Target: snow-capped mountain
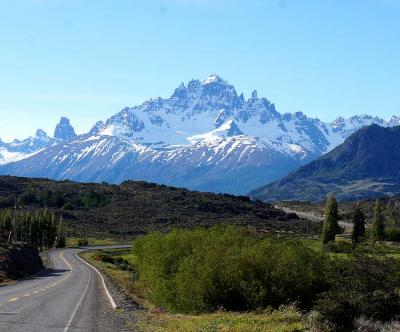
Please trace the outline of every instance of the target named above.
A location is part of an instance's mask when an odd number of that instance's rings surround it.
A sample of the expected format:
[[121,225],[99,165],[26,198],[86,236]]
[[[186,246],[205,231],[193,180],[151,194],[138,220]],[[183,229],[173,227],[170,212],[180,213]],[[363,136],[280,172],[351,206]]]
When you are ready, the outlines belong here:
[[360,128],[373,123],[386,126],[400,125],[400,117],[393,117],[388,121],[365,115],[358,115],[348,119],[340,118],[329,124],[316,119],[309,118],[301,112],[280,114],[268,99],[259,97],[255,90],[247,100],[242,94],[238,95],[234,87],[215,74],[203,81],[193,80],[186,85],[182,83],[168,99],[151,99],[136,107],[128,107],[106,121],[96,123],[89,133],[78,136],[68,128],[70,124],[63,121],[60,127],[62,134],[55,136],[68,138],[61,143],[55,142],[36,154],[18,162],[0,167],[0,173],[17,175],[46,177],[84,181],[104,181],[116,183],[129,179],[143,180],[196,189],[236,193],[246,193],[252,189],[280,178],[301,165],[315,159],[340,144],[352,133]]
[[54,138],[49,137],[46,132],[41,129],[37,129],[35,136],[31,136],[25,139],[21,140],[16,139],[9,143],[5,143],[0,138],[0,165],[22,160],[32,156],[46,148],[49,147],[57,142],[64,142],[76,137],[74,130],[67,118],[62,118],[56,128]]
[[54,139],[58,141],[65,141],[70,140],[76,137],[77,136],[74,129],[70,123],[69,119],[63,116],[60,120],[59,124],[56,126],[54,134]]

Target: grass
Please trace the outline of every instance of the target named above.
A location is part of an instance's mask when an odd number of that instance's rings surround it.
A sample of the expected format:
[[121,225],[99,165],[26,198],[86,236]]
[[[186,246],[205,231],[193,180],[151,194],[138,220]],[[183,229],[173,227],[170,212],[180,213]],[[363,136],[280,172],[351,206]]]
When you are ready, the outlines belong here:
[[164,312],[155,308],[149,303],[144,300],[135,288],[132,280],[133,272],[126,270],[122,270],[113,264],[101,262],[95,259],[96,254],[100,252],[108,254],[116,258],[120,257],[132,264],[134,263],[135,257],[129,253],[131,249],[111,249],[94,252],[87,252],[82,255],[84,259],[102,270],[124,294],[128,296],[141,305],[142,309],[139,309],[132,313],[133,317],[136,322],[135,328],[145,332],[157,332],[161,331],[172,332],[262,332],[294,332],[305,331],[301,313],[294,308],[290,307],[283,307],[278,310],[274,310],[257,313],[245,313],[221,312],[209,314],[193,315],[181,315]]
[[321,239],[319,238],[305,238],[301,241],[311,249],[317,252],[321,252],[323,249],[323,244]]
[[140,331],[147,332],[156,332],[160,331],[171,332],[229,332],[286,332],[305,331],[302,319],[302,315],[296,309],[289,307],[284,307],[276,311],[261,313],[234,313],[226,312],[198,315],[179,315],[149,311],[135,313],[135,317],[137,321],[137,327]]
[[[116,245],[121,243],[116,240],[110,239],[108,239],[88,238],[88,245],[91,246],[113,245]],[[67,246],[70,247],[77,247],[79,238],[69,237],[71,238],[67,238]]]

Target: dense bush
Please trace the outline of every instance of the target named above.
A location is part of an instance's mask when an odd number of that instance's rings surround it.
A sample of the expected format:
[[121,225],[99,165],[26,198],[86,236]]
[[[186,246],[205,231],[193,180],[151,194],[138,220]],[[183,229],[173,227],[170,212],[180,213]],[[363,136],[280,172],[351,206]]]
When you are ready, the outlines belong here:
[[136,288],[151,302],[157,306],[174,312],[191,313],[209,312],[223,308],[228,310],[243,311],[273,307],[295,302],[300,308],[313,310],[312,322],[334,331],[351,331],[358,317],[363,317],[368,320],[385,322],[395,319],[400,315],[400,261],[389,257],[387,247],[382,243],[373,244],[367,243],[354,246],[349,242],[329,243],[325,248],[330,254],[320,254],[309,249],[301,240],[271,236],[263,238],[246,229],[230,226],[207,229],[185,230],[175,230],[167,234],[154,233],[137,239],[133,242],[133,253],[135,257]]
[[15,198],[10,196],[11,197],[0,197],[0,209],[2,208],[6,208],[13,207],[15,204]]
[[156,233],[134,240],[133,250],[138,260],[136,268],[139,276],[137,286],[143,290],[150,301],[159,306],[175,312],[203,312],[212,311],[222,307],[229,310],[249,310],[290,303],[296,301],[302,306],[310,306],[315,296],[323,287],[323,263],[322,256],[304,246],[301,242],[296,240],[273,238],[259,239],[247,230],[233,227],[215,227],[209,230],[199,229],[191,231],[175,230],[166,235]]
[[114,258],[110,255],[103,253],[97,253],[94,257],[95,260],[107,263],[109,263],[113,264],[114,262]]
[[362,254],[343,258],[338,257],[332,259],[326,274],[329,285],[329,290],[319,295],[315,308],[330,324],[335,331],[353,331],[355,319],[358,317],[365,317],[372,320],[379,321],[389,321],[400,314],[400,295],[399,291],[400,281],[400,261],[393,259]]
[[37,203],[37,199],[36,195],[32,192],[28,191],[29,192],[26,192],[21,195],[20,196],[18,200],[19,204],[26,206],[28,205],[32,205]]
[[328,242],[328,243],[324,245],[324,249],[326,252],[335,253],[342,253],[349,254],[353,252],[353,244],[349,242],[345,241],[336,241],[334,242]]
[[[104,194],[91,189],[92,190],[83,191],[78,194],[67,194],[61,191],[45,190],[36,193],[30,190],[24,192],[19,196],[18,201],[19,204],[25,206],[30,206],[34,205],[39,206],[57,208],[61,208],[64,210],[71,210],[82,207],[87,208],[96,208],[103,207],[109,204],[110,200],[105,197]],[[9,199],[2,204],[9,205]],[[11,201],[12,205],[13,206],[15,202]]]
[[384,231],[384,234],[385,240],[390,241],[396,242],[400,242],[400,228],[398,227],[386,227]]
[[87,238],[79,238],[77,242],[78,246],[79,247],[88,246],[89,244],[89,242]]

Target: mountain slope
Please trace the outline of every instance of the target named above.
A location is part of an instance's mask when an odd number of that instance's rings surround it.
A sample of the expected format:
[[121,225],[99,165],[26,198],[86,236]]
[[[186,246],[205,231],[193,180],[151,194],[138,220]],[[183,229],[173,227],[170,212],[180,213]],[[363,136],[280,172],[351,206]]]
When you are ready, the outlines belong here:
[[69,119],[62,117],[55,130],[54,138],[48,136],[46,132],[40,129],[37,130],[35,136],[31,136],[25,139],[21,140],[16,139],[9,143],[5,143],[0,138],[0,165],[18,161],[31,157],[42,150],[51,146],[57,143],[62,143],[76,137],[74,129],[70,124]]
[[377,125],[371,125],[358,131],[349,137],[344,143],[322,157],[300,168],[295,172],[276,182],[260,188],[250,194],[255,198],[266,201],[285,200],[304,200],[319,201],[325,199],[328,193],[332,192],[341,200],[350,200],[379,197],[385,195],[400,194],[400,126],[388,128],[381,127]]
[[[317,119],[312,119],[300,112],[281,114],[268,99],[259,97],[256,91],[247,99],[237,93],[233,86],[215,74],[203,81],[193,80],[186,85],[182,83],[169,98],[151,99],[136,107],[128,107],[104,122],[98,121],[88,134],[76,136],[68,121],[62,120],[56,131],[56,138],[54,142],[38,153],[23,160],[0,167],[0,174],[23,176],[34,176],[87,181],[118,183],[125,180],[142,180],[189,188],[195,190],[224,192],[243,194],[258,186],[281,178],[297,168],[317,158],[341,143],[354,131],[372,123],[388,126],[400,124],[400,118],[393,117],[388,121],[366,115],[353,117],[349,119],[339,118],[332,123],[325,123]],[[66,138],[62,143],[57,138]]]

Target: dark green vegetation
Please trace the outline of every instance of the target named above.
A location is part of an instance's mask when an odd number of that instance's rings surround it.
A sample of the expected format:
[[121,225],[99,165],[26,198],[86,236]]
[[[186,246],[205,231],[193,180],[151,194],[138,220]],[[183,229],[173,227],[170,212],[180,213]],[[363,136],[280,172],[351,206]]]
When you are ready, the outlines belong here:
[[350,331],[354,329],[355,318],[360,317],[365,317],[370,320],[383,322],[394,320],[400,313],[400,261],[383,255],[378,255],[371,253],[367,253],[360,250],[343,258],[339,256],[328,258],[329,266],[326,270],[324,278],[328,286],[326,290],[318,295],[314,305],[314,310],[320,313],[322,320],[326,320],[331,330],[338,331]]
[[325,155],[299,169],[281,180],[260,188],[252,192],[252,196],[264,201],[300,200],[309,201],[323,201],[328,193],[334,193],[339,201],[350,200],[356,200],[381,197],[385,195],[400,194],[400,170],[398,166],[400,162],[400,127],[383,128],[376,125],[372,125],[359,130],[348,138],[344,143]]
[[4,210],[0,212],[0,238],[5,240],[14,242],[18,241],[23,242],[40,250],[49,249],[56,247],[65,247],[66,243],[64,225],[61,219],[57,221],[54,213],[50,213],[48,210],[44,210],[32,212],[26,212],[19,210]]
[[268,238],[260,239],[246,229],[230,227],[217,227],[209,230],[199,229],[191,231],[175,230],[166,235],[156,233],[134,240],[133,253],[137,258],[136,266],[139,278],[137,282],[152,303],[174,312],[196,313],[214,311],[222,307],[228,310],[253,310],[298,301],[304,306],[310,306],[314,295],[322,290],[322,261],[320,255],[307,248],[299,241],[288,239]]
[[384,230],[385,226],[385,222],[382,210],[382,206],[380,202],[377,200],[375,204],[373,221],[371,235],[374,241],[380,241],[384,240],[385,234]]
[[99,238],[111,238],[127,241],[137,235],[157,230],[167,231],[175,227],[191,228],[198,226],[211,226],[217,224],[230,224],[251,226],[260,231],[284,231],[305,232],[308,224],[293,214],[287,214],[267,204],[251,201],[246,197],[238,197],[230,195],[219,195],[208,193],[192,192],[188,190],[140,182],[126,182],[120,185],[73,183],[69,181],[60,182],[42,179],[32,179],[12,177],[0,177],[0,201],[4,208],[13,206],[17,200],[17,209],[28,210],[36,210],[40,208],[48,208],[51,212],[55,212],[57,217],[62,216],[65,223],[68,236],[78,238],[94,237]]
[[5,240],[0,237],[0,285],[9,281],[29,276],[39,271],[43,268],[43,265],[37,250],[30,246],[19,243],[11,243]]
[[131,313],[135,322],[135,330],[146,332],[186,332],[209,331],[224,331],[247,332],[253,331],[264,332],[298,332],[306,330],[302,313],[294,306],[282,306],[277,310],[270,308],[266,310],[254,312],[231,312],[224,310],[220,310],[216,312],[197,314],[177,314],[165,311],[155,307],[139,294],[143,292],[138,289],[133,281],[137,278],[137,273],[135,269],[136,263],[136,256],[132,254],[130,249],[110,249],[99,252],[87,252],[83,254],[83,257],[99,269],[128,297],[138,304],[137,308]]
[[[378,200],[369,200],[356,202],[342,202],[338,205],[339,219],[345,222],[354,223],[354,211],[359,210],[362,214],[366,227],[365,236],[372,237],[377,241],[382,240],[400,242],[400,197],[385,197]],[[317,219],[322,219],[325,212],[326,201],[316,203],[292,201],[279,202],[278,205],[283,208],[298,212],[300,215],[303,213],[308,216]],[[361,233],[363,233],[362,227],[361,225]]]
[[365,237],[365,216],[359,204],[357,204],[355,208],[352,220],[353,225],[352,238],[353,243],[358,243],[362,241]]
[[308,314],[304,317],[305,325],[311,324],[315,331],[352,331],[357,318],[362,317],[371,321],[390,321],[400,314],[400,248],[380,243],[361,243],[355,246],[348,240],[340,240],[324,246],[315,246],[315,241],[322,241],[272,235],[261,235],[247,229],[233,226],[218,226],[210,229],[176,230],[166,234],[153,233],[134,240],[132,252],[126,250],[117,252],[109,251],[92,255],[94,260],[103,263],[112,277],[117,279],[124,289],[162,309],[175,313],[203,315],[224,309],[229,312],[262,312],[267,309],[295,303],[303,312],[310,312],[311,322],[307,320]]
[[337,233],[339,232],[339,227],[338,223],[339,219],[338,206],[336,199],[333,195],[329,195],[328,197],[324,214],[324,222],[322,232],[322,238],[324,245],[331,241],[334,241]]

